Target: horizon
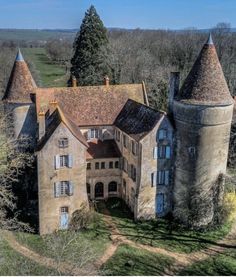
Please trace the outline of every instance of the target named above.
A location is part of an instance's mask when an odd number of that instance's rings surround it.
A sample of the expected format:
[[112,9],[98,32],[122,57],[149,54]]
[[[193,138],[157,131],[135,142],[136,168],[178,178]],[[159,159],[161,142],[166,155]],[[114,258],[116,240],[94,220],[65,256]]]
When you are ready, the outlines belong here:
[[78,29],[86,11],[92,5],[94,5],[102,21],[107,28],[128,29],[163,30],[178,30],[193,29],[201,30],[213,28],[218,23],[222,22],[229,23],[233,29],[236,27],[236,19],[234,15],[234,11],[236,7],[236,2],[233,0],[224,1],[218,0],[201,0],[194,3],[190,3],[186,0],[149,0],[148,3],[141,0],[124,0],[108,2],[107,0],[83,0],[79,1],[75,0],[40,0],[36,2],[32,0],[24,0],[20,1],[14,0],[7,2],[4,0],[0,0],[1,10],[0,29],[41,30],[71,30]]

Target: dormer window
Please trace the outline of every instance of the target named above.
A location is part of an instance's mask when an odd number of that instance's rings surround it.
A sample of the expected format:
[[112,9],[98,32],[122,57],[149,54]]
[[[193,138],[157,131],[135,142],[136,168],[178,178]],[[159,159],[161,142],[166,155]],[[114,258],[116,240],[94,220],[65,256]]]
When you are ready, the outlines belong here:
[[99,130],[97,129],[91,129],[91,139],[95,138],[99,138]]
[[59,148],[67,148],[68,146],[68,138],[60,138],[58,142]]

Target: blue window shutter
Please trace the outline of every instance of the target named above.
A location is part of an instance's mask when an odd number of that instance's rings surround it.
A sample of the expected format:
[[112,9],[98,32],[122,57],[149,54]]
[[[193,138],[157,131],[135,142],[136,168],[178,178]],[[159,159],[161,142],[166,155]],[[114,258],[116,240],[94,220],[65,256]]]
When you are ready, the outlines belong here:
[[158,183],[159,185],[162,184],[162,171],[158,171]]
[[68,155],[68,167],[71,168],[73,167],[73,159],[72,155]]
[[165,185],[168,185],[169,183],[169,172],[167,169],[165,172]]
[[156,159],[157,159],[158,155],[158,148],[156,145],[153,150],[153,158]]
[[56,198],[60,196],[60,182],[55,182],[54,185],[54,195]]
[[89,129],[87,133],[87,139],[90,140],[91,138],[91,129]]
[[166,158],[169,159],[171,155],[171,150],[170,146],[166,146]]
[[70,180],[69,182],[69,194],[70,196],[73,195],[73,184]]
[[59,169],[60,167],[60,157],[61,156],[58,155],[54,156],[54,163],[55,169]]

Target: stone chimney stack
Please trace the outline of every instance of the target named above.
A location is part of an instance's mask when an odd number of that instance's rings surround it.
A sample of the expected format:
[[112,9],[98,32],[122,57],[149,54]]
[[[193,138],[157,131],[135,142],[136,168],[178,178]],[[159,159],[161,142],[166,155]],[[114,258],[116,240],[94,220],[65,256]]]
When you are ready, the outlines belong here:
[[110,77],[106,76],[104,78],[104,85],[107,87],[109,87],[109,78]]
[[49,102],[49,108],[50,114],[52,114],[56,108],[58,104],[57,100],[55,99]]
[[46,125],[45,120],[45,113],[44,111],[40,111],[38,115],[38,125],[39,141],[45,134]]
[[180,73],[178,72],[171,72],[169,86],[168,104],[168,113],[171,115],[173,112],[173,103],[175,95],[177,95],[179,91],[180,75]]
[[72,87],[77,87],[77,81],[75,77],[76,76],[72,76]]

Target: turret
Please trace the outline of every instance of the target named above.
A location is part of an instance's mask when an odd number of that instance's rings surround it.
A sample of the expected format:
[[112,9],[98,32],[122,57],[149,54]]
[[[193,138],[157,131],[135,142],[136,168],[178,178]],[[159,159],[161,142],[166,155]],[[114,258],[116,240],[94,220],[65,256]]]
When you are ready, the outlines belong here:
[[8,83],[3,100],[5,100],[11,102],[31,103],[30,95],[33,91],[33,89],[37,87],[36,86],[35,82],[31,74],[26,62],[25,62],[20,50],[21,49],[19,49],[14,63]]
[[196,228],[204,227],[212,223],[222,200],[224,184],[224,176],[226,169],[231,123],[233,108],[233,100],[230,94],[212,39],[210,35],[179,92],[175,96],[173,106],[173,110],[176,129],[176,148],[175,181],[173,194],[174,200],[174,217],[183,223],[191,227]]

